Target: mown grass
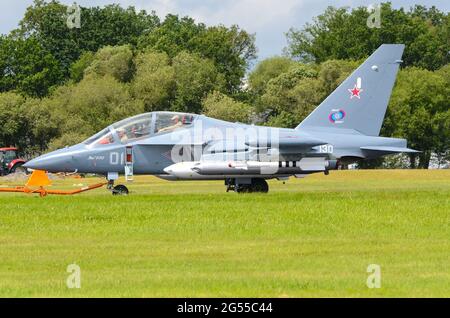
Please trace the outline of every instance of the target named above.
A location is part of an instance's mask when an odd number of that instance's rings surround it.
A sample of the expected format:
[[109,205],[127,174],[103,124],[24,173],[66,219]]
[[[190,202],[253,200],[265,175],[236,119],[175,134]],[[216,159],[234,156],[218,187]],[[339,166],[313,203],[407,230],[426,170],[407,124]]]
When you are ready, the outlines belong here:
[[[278,181],[270,181],[271,192],[267,195],[226,193],[222,182],[169,182],[150,177],[139,177],[130,185],[131,195],[124,197],[113,197],[104,188],[71,197],[51,196],[44,198],[29,195],[0,193],[0,297],[126,297],[360,297],[450,297],[450,171],[380,171],[335,171],[328,176],[314,175],[301,180],[291,179],[285,185]],[[66,288],[67,266],[76,262],[81,268],[81,289]],[[379,264],[381,268],[381,289],[369,289],[366,285],[368,264]],[[56,180],[53,188],[70,188],[82,183],[96,183],[96,178]],[[9,184],[5,180],[0,179],[0,184]]]

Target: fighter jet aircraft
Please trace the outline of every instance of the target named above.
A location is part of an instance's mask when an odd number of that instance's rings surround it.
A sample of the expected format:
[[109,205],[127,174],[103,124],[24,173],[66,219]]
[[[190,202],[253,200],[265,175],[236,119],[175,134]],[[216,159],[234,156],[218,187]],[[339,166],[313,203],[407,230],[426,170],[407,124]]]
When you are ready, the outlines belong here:
[[404,44],[383,44],[305,119],[294,129],[267,127],[228,122],[195,114],[168,112],[154,112],[141,114],[115,123],[79,144],[46,154],[28,162],[25,166],[31,169],[45,170],[51,172],[70,172],[104,174],[108,181],[108,188],[115,194],[129,194],[126,186],[113,184],[120,174],[125,174],[127,180],[132,180],[134,174],[147,174],[170,180],[224,180],[228,190],[239,192],[268,192],[267,179],[275,178],[284,180],[292,176],[300,177],[317,172],[325,173],[338,167],[340,161],[348,162],[391,154],[416,151],[408,148],[406,139],[380,137],[379,134],[404,49]]

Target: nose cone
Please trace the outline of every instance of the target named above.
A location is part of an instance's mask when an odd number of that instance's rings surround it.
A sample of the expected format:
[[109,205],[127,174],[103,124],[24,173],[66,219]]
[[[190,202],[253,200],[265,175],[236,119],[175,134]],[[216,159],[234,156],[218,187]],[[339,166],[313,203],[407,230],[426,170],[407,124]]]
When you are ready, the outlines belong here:
[[72,172],[76,170],[75,163],[75,154],[72,149],[66,148],[49,153],[38,157],[27,162],[23,167],[38,170],[43,170],[51,172]]
[[[43,170],[51,172],[66,172],[70,165],[70,156],[47,157],[42,157],[42,156],[29,161],[23,167],[38,170]],[[74,169],[69,169],[72,171]]]

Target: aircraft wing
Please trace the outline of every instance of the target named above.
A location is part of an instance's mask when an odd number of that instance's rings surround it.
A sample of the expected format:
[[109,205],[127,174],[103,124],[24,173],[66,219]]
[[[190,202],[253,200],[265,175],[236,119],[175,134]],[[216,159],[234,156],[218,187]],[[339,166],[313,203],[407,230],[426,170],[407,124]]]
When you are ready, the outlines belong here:
[[388,153],[419,153],[420,151],[404,147],[400,147],[380,146],[364,146],[359,148],[362,149],[360,150],[367,151],[381,152]]
[[245,144],[253,147],[266,147],[282,149],[288,148],[305,149],[320,145],[327,144],[325,141],[311,137],[307,136],[287,135],[282,135],[277,138],[269,139],[265,138],[251,139]]
[[227,139],[205,140],[190,140],[190,138],[183,138],[174,134],[170,135],[163,135],[140,140],[132,144],[138,146],[171,146],[175,145],[197,147],[195,146],[205,147],[209,152],[216,153],[228,153],[248,151],[249,149],[253,151],[260,150],[277,149],[280,153],[289,154],[293,154],[305,152],[315,146],[326,144],[325,141],[315,138],[307,134],[302,134],[298,132],[289,132],[281,131],[275,136],[269,136],[265,135],[261,136],[255,135],[256,136],[244,137],[241,141],[239,138]]

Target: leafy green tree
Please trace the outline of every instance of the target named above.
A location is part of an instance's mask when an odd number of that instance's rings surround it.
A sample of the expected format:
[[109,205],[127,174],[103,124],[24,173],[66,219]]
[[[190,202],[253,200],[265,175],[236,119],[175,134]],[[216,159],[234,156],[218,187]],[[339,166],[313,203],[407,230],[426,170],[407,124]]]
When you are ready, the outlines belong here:
[[270,113],[268,120],[268,124],[274,126],[281,125],[285,127],[295,127],[339,85],[357,66],[358,62],[337,60],[330,60],[319,65],[295,63],[286,71],[268,81],[263,93],[258,102],[257,107],[258,113]]
[[59,135],[59,126],[60,126],[48,105],[48,98],[41,99],[27,98],[23,106],[23,113],[28,123],[28,136],[26,149],[26,153],[32,155],[44,152],[48,147],[51,140]]
[[28,132],[28,121],[24,113],[24,106],[25,98],[17,94],[10,92],[0,93],[0,145],[5,146],[16,146],[23,148],[27,146]]
[[26,39],[18,38],[11,36],[0,37],[0,71],[2,75],[0,78],[0,92],[11,90],[17,90],[28,95],[40,97],[47,95],[51,87],[61,83],[63,78],[58,62],[49,52],[45,51],[35,37],[30,37]]
[[49,143],[48,142],[48,146],[47,151],[52,151],[64,148],[81,142],[87,139],[87,135],[80,132],[74,131],[65,131],[63,134],[58,137],[51,139]]
[[437,113],[432,120],[433,144],[433,152],[436,154],[439,166],[446,161],[450,161],[450,109],[444,112]]
[[[448,144],[448,131],[438,131],[438,129],[445,129],[446,112],[448,111],[448,102],[450,94],[449,88],[445,79],[440,73],[428,71],[413,67],[399,71],[397,82],[391,98],[388,115],[385,121],[383,129],[389,135],[401,137],[407,139],[410,147],[422,151],[420,154],[410,154],[411,168],[416,168],[416,156],[419,160],[418,167],[423,168],[428,168],[430,157],[432,152],[442,152],[443,145]],[[442,140],[438,137],[441,133],[444,137]]]
[[139,36],[151,30],[159,24],[159,19],[154,13],[148,14],[144,11],[137,12],[133,6],[125,9],[116,4],[103,7],[81,7],[81,28],[67,28],[67,6],[62,4],[58,1],[35,0],[32,6],[28,7],[24,17],[20,23],[20,28],[15,32],[25,38],[31,35],[35,36],[43,46],[45,50],[51,53],[58,61],[64,74],[68,75],[70,65],[78,59],[82,53],[87,51],[96,52],[99,48],[109,45],[113,46],[129,44],[136,45]]
[[225,83],[225,87],[228,93],[235,94],[239,92],[243,78],[249,65],[256,57],[255,36],[246,32],[235,25],[228,28],[224,26],[221,25],[209,27],[194,39],[195,47],[194,51],[198,53],[203,57],[210,59],[214,62],[219,73],[224,74]]
[[325,97],[332,93],[363,61],[337,60],[328,60],[320,64],[320,69],[318,75],[324,90]]
[[149,48],[167,53],[170,58],[174,58],[179,53],[183,51],[187,51],[191,52],[195,50],[194,40],[200,33],[205,31],[206,27],[203,23],[196,24],[193,18],[185,17],[180,18],[176,15],[168,14],[163,22],[157,27],[141,36],[138,42],[138,47],[142,49]]
[[[269,81],[266,87],[265,92],[261,97],[258,107],[258,112],[272,111],[271,117],[278,116],[283,114],[283,123],[288,127],[294,127],[299,121],[299,108],[297,104],[298,99],[298,95],[293,93],[297,85],[302,85],[304,79],[315,79],[317,76],[317,72],[313,66],[298,64],[287,72],[283,73]],[[280,121],[270,118],[269,121],[272,125],[277,123]]]
[[185,17],[180,18],[176,15],[168,14],[165,19],[158,27],[140,37],[138,47],[142,49],[147,48],[165,52],[172,58],[184,51],[198,54],[203,58],[213,60],[218,72],[223,74],[225,81],[225,87],[229,93],[234,93],[238,92],[243,77],[250,63],[256,56],[255,37],[251,35],[235,26],[229,28],[222,26],[206,27],[203,23],[196,24],[192,18]]
[[70,79],[74,81],[74,82],[78,82],[82,80],[85,72],[86,68],[90,66],[94,59],[94,53],[88,51],[84,53],[83,53],[78,60],[73,63],[70,67]]
[[250,89],[257,95],[262,95],[264,92],[267,84],[271,79],[276,77],[288,71],[292,67],[296,64],[293,60],[286,57],[276,56],[264,60],[257,64],[254,70],[250,73],[248,77]]
[[58,135],[58,129],[57,124],[52,117],[52,114],[46,106],[45,99],[41,99],[26,97],[20,95],[12,92],[0,93],[0,146],[17,146],[22,154],[29,155],[33,155],[36,153],[40,153],[47,149],[48,143],[51,139]]
[[171,61],[167,54],[163,52],[161,53],[153,51],[139,53],[135,59],[136,71],[134,78],[131,84],[131,91],[134,98],[143,101],[145,111],[150,111],[170,109],[170,104],[173,100],[175,88],[175,75],[174,68],[170,65]]
[[186,52],[181,52],[174,58],[172,62],[175,74],[176,95],[171,108],[176,111],[181,111],[199,113],[202,107],[202,99],[206,97],[208,93],[214,89],[220,89],[223,82],[223,79],[217,71],[212,61],[207,59],[202,58],[197,54],[193,54]]
[[434,7],[428,9],[422,6],[416,6],[407,13],[403,8],[393,9],[390,3],[383,3],[381,7],[381,28],[367,28],[367,19],[370,13],[363,7],[353,9],[329,7],[324,13],[316,17],[312,23],[308,23],[300,30],[292,29],[287,33],[288,43],[287,51],[291,56],[303,60],[321,62],[331,59],[360,59],[369,55],[383,43],[404,43],[406,47],[403,58],[405,67],[412,65],[434,70],[448,63],[449,14],[440,12]]
[[52,118],[58,125],[58,136],[50,143],[54,146],[59,145],[64,141],[79,142],[109,125],[124,118],[140,113],[144,111],[143,103],[141,101],[132,99],[129,93],[126,85],[119,82],[109,74],[103,77],[86,77],[82,81],[75,85],[67,85],[59,87],[50,98],[46,101],[47,105],[46,107],[51,114]]
[[[447,107],[447,111],[443,110],[444,111],[438,113],[434,116],[432,124],[433,126],[433,135],[435,138],[433,143],[434,147],[433,150],[437,157],[439,165],[446,161],[450,161],[450,110],[448,106]],[[447,65],[436,71],[435,73],[443,79],[445,83],[446,90],[440,92],[444,97],[447,101],[447,105],[450,99],[450,64]]]
[[230,97],[224,94],[217,91],[212,91],[203,101],[203,113],[208,116],[232,122],[237,122],[248,123],[251,115],[252,108],[250,105],[240,102],[234,100]]
[[277,115],[273,115],[268,118],[267,124],[268,126],[279,127],[283,127],[292,128],[296,126],[299,122],[295,115],[287,111],[281,110]]
[[88,75],[92,74],[102,76],[109,75],[122,82],[126,82],[131,79],[134,71],[133,58],[133,53],[131,47],[127,44],[122,46],[106,46],[100,49],[94,56],[92,60],[85,70],[83,74]]

